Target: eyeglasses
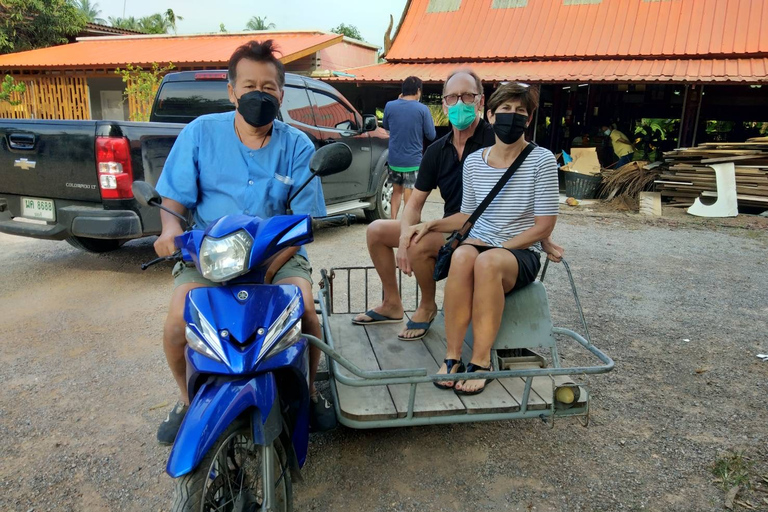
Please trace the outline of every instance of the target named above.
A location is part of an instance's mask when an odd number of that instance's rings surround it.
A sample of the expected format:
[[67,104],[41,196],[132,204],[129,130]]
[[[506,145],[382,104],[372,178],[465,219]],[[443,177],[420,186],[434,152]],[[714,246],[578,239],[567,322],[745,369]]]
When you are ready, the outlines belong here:
[[452,106],[456,104],[459,98],[461,98],[461,101],[465,104],[471,104],[475,102],[477,97],[482,95],[477,93],[464,93],[460,94],[450,94],[442,97],[447,106]]

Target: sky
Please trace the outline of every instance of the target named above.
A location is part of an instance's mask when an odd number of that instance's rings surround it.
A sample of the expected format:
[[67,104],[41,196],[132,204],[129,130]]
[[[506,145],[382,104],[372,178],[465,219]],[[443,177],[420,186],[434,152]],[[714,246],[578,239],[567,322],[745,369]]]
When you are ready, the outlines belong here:
[[280,0],[274,1],[232,0],[96,0],[101,18],[122,17],[125,4],[125,17],[142,17],[171,8],[176,15],[185,18],[177,23],[178,34],[219,32],[221,22],[229,32],[242,31],[251,16],[266,16],[268,23],[274,23],[279,30],[316,29],[326,31],[343,23],[356,26],[366,41],[379,47],[383,46],[384,34],[389,23],[389,14],[394,17],[393,34],[407,0]]

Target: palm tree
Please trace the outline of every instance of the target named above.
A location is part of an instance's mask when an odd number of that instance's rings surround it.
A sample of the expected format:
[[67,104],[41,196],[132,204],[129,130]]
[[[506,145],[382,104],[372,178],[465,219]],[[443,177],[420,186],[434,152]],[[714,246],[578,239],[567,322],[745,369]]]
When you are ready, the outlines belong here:
[[139,25],[139,21],[133,16],[127,18],[115,17],[110,16],[108,19],[110,25],[114,27],[119,28],[138,31],[142,31]]
[[169,8],[164,14],[164,18],[165,18],[169,26],[173,29],[174,33],[176,33],[176,21],[183,21],[183,17],[175,14],[173,10]]
[[171,27],[169,22],[163,15],[156,13],[151,15],[140,18],[137,23],[140,31],[150,34],[167,34],[169,29]]
[[266,15],[265,17],[253,16],[248,22],[244,30],[256,31],[265,30],[271,30],[276,28],[276,24],[272,23],[267,24],[266,19],[267,21]]
[[97,17],[101,14],[101,10],[98,9],[99,5],[98,3],[91,3],[90,0],[72,0],[72,4],[80,11],[84,14],[89,22],[97,23],[102,24],[106,24],[106,21],[102,18]]

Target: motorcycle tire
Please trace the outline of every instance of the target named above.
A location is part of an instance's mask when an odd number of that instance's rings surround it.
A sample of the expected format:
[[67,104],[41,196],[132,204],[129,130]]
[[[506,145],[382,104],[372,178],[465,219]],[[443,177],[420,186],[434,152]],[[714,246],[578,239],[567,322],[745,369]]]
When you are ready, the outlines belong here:
[[[243,471],[243,475],[230,475],[224,474],[237,471],[229,468],[230,464],[239,471],[234,452],[238,449],[263,454],[262,450],[273,450],[275,465],[272,472],[275,481],[267,483],[275,488],[275,512],[293,512],[291,475],[285,450],[280,439],[276,438],[270,446],[264,447],[253,445],[251,428],[249,419],[242,419],[234,422],[217,440],[195,469],[191,472],[175,480],[172,512],[215,512],[221,510],[229,510],[236,505],[243,510],[261,510],[260,496],[263,497],[263,458],[259,454],[258,475],[250,475]],[[243,481],[255,483],[256,489],[238,489],[238,480],[241,486]],[[227,470],[221,471],[221,460],[227,460]]]

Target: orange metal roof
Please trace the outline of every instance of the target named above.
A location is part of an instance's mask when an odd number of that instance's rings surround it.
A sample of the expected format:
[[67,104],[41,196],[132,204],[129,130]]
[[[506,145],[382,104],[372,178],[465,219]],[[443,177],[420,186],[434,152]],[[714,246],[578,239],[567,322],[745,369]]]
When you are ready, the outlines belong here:
[[282,54],[282,62],[290,62],[342,41],[343,36],[331,33],[315,32],[283,32],[261,31],[248,33],[232,34],[183,36],[136,36],[102,37],[82,39],[75,43],[24,52],[0,55],[0,69],[59,69],[116,67],[128,64],[145,65],[155,62],[161,63],[222,65],[226,64],[236,47],[250,40],[274,39]]
[[351,76],[340,76],[329,79],[334,81],[371,82],[401,82],[409,76],[417,76],[426,82],[443,82],[452,71],[461,68],[471,68],[485,81],[496,82],[512,80],[520,81],[561,83],[566,82],[704,82],[708,83],[719,82],[764,83],[768,74],[768,57],[754,58],[722,59],[604,59],[556,61],[473,62],[457,63],[387,63],[347,71]]
[[[455,61],[615,57],[738,56],[768,52],[768,0],[598,0],[588,3],[571,0],[409,0],[391,48],[386,56],[388,61],[423,61],[433,59],[451,59]],[[449,12],[430,12],[452,4],[459,9]],[[493,5],[518,6],[498,8]]]

